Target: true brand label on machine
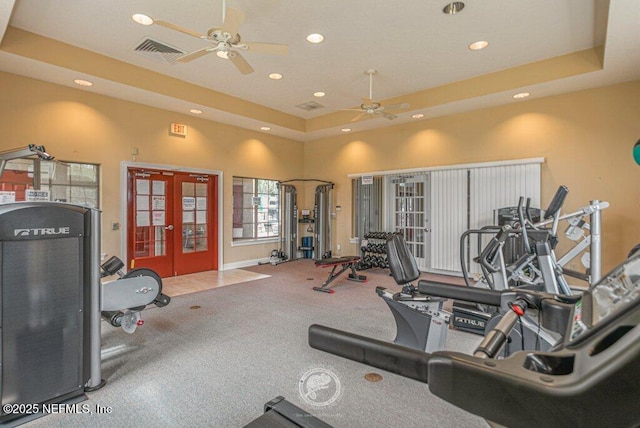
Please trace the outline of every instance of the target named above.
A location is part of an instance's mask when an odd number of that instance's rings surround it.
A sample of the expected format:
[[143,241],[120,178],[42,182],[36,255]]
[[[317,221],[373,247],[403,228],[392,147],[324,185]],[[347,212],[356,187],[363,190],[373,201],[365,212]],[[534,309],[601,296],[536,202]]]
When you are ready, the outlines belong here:
[[33,202],[31,203],[23,203],[9,204],[0,206],[0,241],[13,241],[72,238],[85,236],[86,215],[90,210],[86,208],[71,205],[42,202]]
[[33,236],[56,235],[70,235],[70,227],[66,226],[67,227],[52,228],[54,227],[48,228],[20,229],[14,229],[14,236],[18,237],[21,236]]

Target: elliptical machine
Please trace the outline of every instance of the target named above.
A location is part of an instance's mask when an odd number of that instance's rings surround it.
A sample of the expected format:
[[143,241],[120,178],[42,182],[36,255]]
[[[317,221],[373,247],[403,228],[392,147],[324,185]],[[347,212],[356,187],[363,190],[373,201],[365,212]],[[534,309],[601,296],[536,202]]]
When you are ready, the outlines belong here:
[[[567,219],[571,228],[584,227],[583,216],[592,215],[594,240],[586,239],[582,242],[599,242],[599,212],[609,205],[605,202],[594,201],[589,205],[573,213],[561,216],[560,212],[569,190],[564,186],[560,186],[546,210],[543,221],[534,224],[524,213],[529,213],[528,201],[525,209],[524,198],[520,198],[518,208],[520,224],[514,229],[507,225],[498,229],[493,228],[487,232],[495,234],[476,260],[483,269],[485,280],[474,286],[464,287],[455,297],[453,313],[446,312],[443,307],[444,298],[432,296],[431,291],[441,291],[446,284],[430,281],[420,281],[417,289],[412,283],[419,278],[420,273],[402,235],[391,235],[387,241],[387,251],[391,272],[394,279],[402,288],[402,292],[394,293],[383,287],[377,287],[376,292],[388,305],[396,321],[397,333],[394,343],[427,352],[445,349],[447,331],[450,321],[461,330],[483,335],[494,328],[510,310],[498,294],[492,295],[475,290],[508,291],[513,287],[545,292],[550,294],[572,296],[572,292],[563,276],[562,268],[555,259],[554,249],[557,243],[556,233],[559,221]],[[548,350],[561,340],[562,330],[541,328],[536,312],[520,318],[520,329],[511,330],[510,339],[504,349],[504,357],[520,350]],[[506,240],[514,236],[521,236],[525,252],[511,267],[504,264],[503,250]],[[599,273],[599,246],[594,255]],[[525,273],[528,281],[521,281]],[[543,227],[552,223],[550,230]],[[463,269],[466,262],[462,254]]]
[[[560,212],[569,190],[564,186],[560,186],[546,211],[542,221],[533,223],[529,215],[529,199],[524,209],[524,198],[520,198],[518,205],[518,222],[513,229],[505,226],[499,229],[489,227],[478,230],[469,230],[461,236],[460,252],[463,275],[467,286],[502,290],[522,287],[554,294],[572,295],[576,293],[567,282],[565,274],[578,278],[592,284],[600,278],[601,249],[600,244],[601,220],[601,211],[609,206],[609,203],[595,200],[574,212],[562,216]],[[452,325],[458,329],[482,335],[496,324],[490,321],[494,312],[491,308],[455,301],[453,309]],[[471,285],[467,272],[467,263],[465,257],[465,243],[469,236],[476,234],[479,236],[488,233],[496,233],[475,261],[479,263],[483,275],[477,283]],[[556,257],[555,250],[558,240],[558,223],[565,220],[569,223],[564,235],[577,244],[560,258]],[[522,242],[522,255],[511,265],[505,265],[502,251],[506,241],[515,238]],[[583,263],[589,267],[585,275],[564,267],[579,254],[583,254]],[[589,224],[583,219],[588,216]]]

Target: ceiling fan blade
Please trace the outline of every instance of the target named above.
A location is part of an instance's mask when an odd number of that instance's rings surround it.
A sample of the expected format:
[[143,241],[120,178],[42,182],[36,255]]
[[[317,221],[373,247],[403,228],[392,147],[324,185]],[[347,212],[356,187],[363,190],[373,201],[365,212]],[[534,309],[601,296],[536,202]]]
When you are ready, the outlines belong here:
[[189,62],[196,59],[201,57],[213,51],[216,50],[209,47],[208,48],[204,48],[200,49],[188,54],[184,55],[177,59],[178,62]]
[[378,113],[380,114],[387,119],[392,120],[396,119],[399,116],[391,114],[381,111]]
[[368,112],[363,112],[361,113],[349,121],[351,122],[355,122],[361,119],[368,114],[366,113]]
[[247,45],[249,51],[271,54],[286,55],[288,54],[288,47],[287,45],[267,43],[253,42],[242,42]]
[[222,28],[222,32],[230,34],[231,36],[235,36],[238,32],[239,28],[245,20],[245,14],[241,11],[237,9],[233,8],[227,8],[225,13],[225,17],[224,22]]
[[244,58],[240,53],[233,51],[235,52],[229,52],[229,59],[236,67],[242,74],[250,74],[254,72],[254,70]]
[[156,24],[167,28],[187,34],[197,38],[205,38],[206,40],[206,36],[204,35],[177,25],[161,20],[154,20],[154,24]]
[[383,110],[407,109],[410,105],[407,103],[399,103],[397,104],[389,105],[385,106],[381,106],[385,109]]
[[363,104],[369,106],[373,104],[374,104],[374,102],[371,98],[363,97],[362,98]]

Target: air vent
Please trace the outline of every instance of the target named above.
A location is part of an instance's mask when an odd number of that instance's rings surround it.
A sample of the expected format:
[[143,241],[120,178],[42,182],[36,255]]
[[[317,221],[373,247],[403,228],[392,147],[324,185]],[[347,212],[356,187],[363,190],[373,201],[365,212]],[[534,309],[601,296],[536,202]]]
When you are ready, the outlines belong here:
[[134,50],[139,53],[147,57],[151,58],[172,64],[179,58],[185,54],[185,52],[179,49],[149,37],[144,38]]
[[305,103],[297,105],[298,108],[308,111],[312,111],[324,108],[324,106],[314,101],[310,101]]

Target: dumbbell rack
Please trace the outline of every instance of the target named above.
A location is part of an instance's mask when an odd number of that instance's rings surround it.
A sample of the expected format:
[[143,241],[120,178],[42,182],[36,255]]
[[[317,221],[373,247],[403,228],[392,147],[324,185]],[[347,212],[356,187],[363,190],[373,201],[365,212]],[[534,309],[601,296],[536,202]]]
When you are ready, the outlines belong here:
[[373,268],[380,268],[387,269],[389,266],[387,259],[386,242],[388,237],[395,233],[390,232],[370,232],[365,235],[366,244],[361,247],[361,259],[358,265],[357,270],[363,270]]

